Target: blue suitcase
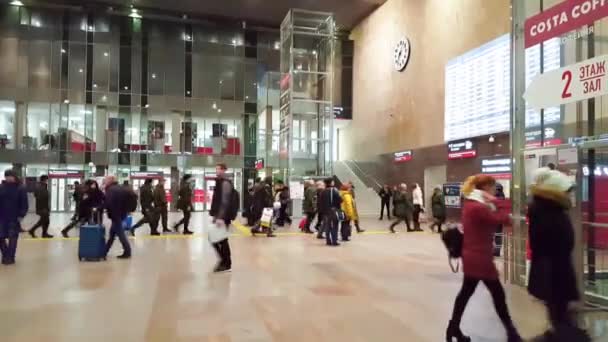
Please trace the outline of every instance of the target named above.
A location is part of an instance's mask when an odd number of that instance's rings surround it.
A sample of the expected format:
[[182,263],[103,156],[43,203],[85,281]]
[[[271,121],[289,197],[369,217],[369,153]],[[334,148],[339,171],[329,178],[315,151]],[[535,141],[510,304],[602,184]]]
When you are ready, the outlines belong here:
[[80,261],[98,261],[106,259],[105,250],[105,228],[103,225],[95,224],[86,224],[81,226],[80,232],[78,256]]

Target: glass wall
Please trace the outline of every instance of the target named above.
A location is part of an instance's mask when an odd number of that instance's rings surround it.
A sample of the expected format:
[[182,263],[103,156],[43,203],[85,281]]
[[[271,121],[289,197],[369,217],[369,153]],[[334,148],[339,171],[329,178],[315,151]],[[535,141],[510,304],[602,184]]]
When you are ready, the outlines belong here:
[[0,8],[0,138],[0,148],[7,149],[80,153],[94,152],[171,154],[244,156],[243,139],[243,119],[246,114],[256,116],[257,86],[265,72],[279,70],[278,30],[245,30],[239,22],[206,23],[187,20],[162,20],[162,15],[140,18],[118,15],[117,10],[79,12],[69,8],[28,7],[3,4]]

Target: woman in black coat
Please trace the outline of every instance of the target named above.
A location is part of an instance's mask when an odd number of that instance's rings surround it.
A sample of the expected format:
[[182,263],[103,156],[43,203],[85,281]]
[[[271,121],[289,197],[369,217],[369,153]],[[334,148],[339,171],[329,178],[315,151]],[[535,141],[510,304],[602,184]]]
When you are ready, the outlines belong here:
[[561,327],[574,327],[574,322],[569,313],[568,306],[570,302],[579,300],[580,297],[573,262],[571,256],[574,246],[574,230],[568,212],[570,201],[568,192],[572,187],[572,183],[568,177],[558,171],[543,168],[536,172],[536,184],[531,187],[532,202],[529,207],[529,234],[532,257],[528,290],[531,295],[545,302],[554,331],[558,331]]

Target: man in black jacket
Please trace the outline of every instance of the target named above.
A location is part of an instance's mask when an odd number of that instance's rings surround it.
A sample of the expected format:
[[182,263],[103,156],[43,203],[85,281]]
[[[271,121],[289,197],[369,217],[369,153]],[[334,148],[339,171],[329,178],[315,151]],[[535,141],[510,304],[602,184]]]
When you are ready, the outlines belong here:
[[105,207],[111,220],[111,226],[109,238],[106,244],[106,249],[105,254],[106,256],[113,244],[116,237],[118,237],[123,249],[123,254],[119,255],[118,258],[123,259],[127,259],[131,257],[131,248],[124,229],[122,223],[129,213],[127,209],[129,195],[128,191],[132,191],[125,187],[119,186],[115,176],[108,176],[104,179],[105,191]]
[[163,233],[172,232],[167,228],[168,224],[168,207],[164,185],[165,183],[165,178],[160,178],[153,192],[153,197],[155,212],[155,224],[158,228],[159,224],[159,219],[162,224],[163,228]]
[[144,181],[144,183],[140,189],[140,197],[139,195],[141,209],[143,216],[131,229],[131,233],[134,237],[136,229],[147,223],[150,227],[150,235],[160,235],[158,232],[158,225],[155,219],[154,208],[154,199],[152,185],[152,179],[149,178]]
[[53,238],[53,235],[48,234],[48,230],[50,223],[50,197],[48,187],[48,175],[44,175],[40,177],[40,182],[37,187],[34,193],[35,199],[36,210],[36,214],[40,217],[38,222],[28,231],[32,238],[36,238],[37,237],[35,233],[38,228],[42,227],[43,238]]
[[[220,229],[228,229],[232,219],[229,217],[231,210],[231,198],[233,186],[229,180],[225,176],[227,168],[225,164],[221,163],[216,166],[217,176],[210,211],[210,215],[213,219],[213,223],[218,225]],[[231,252],[228,240],[227,237],[221,241],[213,242],[213,246],[217,253],[220,260],[214,270],[215,273],[231,271],[232,262],[231,257]]]
[[4,175],[5,179],[0,186],[0,252],[3,265],[10,265],[15,263],[15,259],[20,223],[27,213],[28,207],[27,192],[20,182],[15,171],[10,169],[5,171]]
[[390,202],[393,195],[393,194],[389,186],[385,184],[383,188],[378,192],[378,194],[381,200],[381,211],[379,220],[383,220],[384,214],[384,209],[386,208],[388,220],[391,220]]
[[178,232],[178,227],[183,224],[184,225],[183,234],[186,235],[190,235],[194,233],[189,230],[189,224],[191,216],[191,212],[193,211],[192,198],[193,194],[192,190],[191,175],[184,175],[184,176],[180,185],[178,202],[176,207],[183,212],[183,218],[173,226],[175,232]]
[[323,217],[323,222],[326,232],[326,243],[330,246],[339,246],[338,239],[338,228],[339,222],[337,212],[341,207],[342,199],[338,191],[334,186],[334,180],[331,178],[324,180],[326,188],[321,194],[319,200],[320,205],[319,208],[319,213],[320,217]]

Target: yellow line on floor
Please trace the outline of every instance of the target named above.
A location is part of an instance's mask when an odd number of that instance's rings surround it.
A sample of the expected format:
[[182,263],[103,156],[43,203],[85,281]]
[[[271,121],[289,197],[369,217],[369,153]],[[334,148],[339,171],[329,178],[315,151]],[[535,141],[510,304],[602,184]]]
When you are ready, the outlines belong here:
[[[166,235],[152,236],[152,235],[128,236],[128,239],[134,240],[145,239],[186,239],[203,238],[207,237],[207,234],[194,234],[190,235],[176,234],[164,234]],[[78,241],[80,237],[68,237],[70,238],[57,237],[48,239],[42,238],[20,238],[21,241],[50,242],[48,241]],[[237,233],[229,235],[232,237],[241,237],[244,235]]]
[[250,228],[247,227],[242,224],[237,220],[233,220],[232,224],[240,233],[240,235],[245,236],[252,236]]

